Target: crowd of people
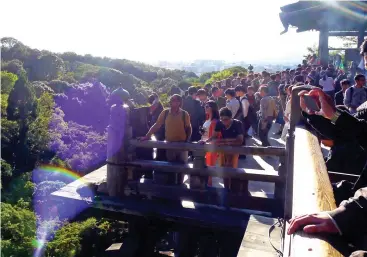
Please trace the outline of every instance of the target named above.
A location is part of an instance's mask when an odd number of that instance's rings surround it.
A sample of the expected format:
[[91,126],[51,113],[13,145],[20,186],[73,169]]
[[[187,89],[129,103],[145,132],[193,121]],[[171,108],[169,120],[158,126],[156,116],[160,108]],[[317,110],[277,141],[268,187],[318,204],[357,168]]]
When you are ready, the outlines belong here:
[[[358,174],[359,178],[354,182],[343,181],[333,185],[336,202],[341,204],[336,210],[296,217],[290,221],[289,235],[301,228],[307,233],[316,233],[323,232],[340,235],[348,242],[355,243],[357,248],[367,250],[366,242],[362,245],[355,242],[367,235],[367,152],[367,92],[365,75],[367,68],[367,39],[361,47],[361,55],[364,56],[365,70],[358,71],[354,74],[347,73],[343,70],[336,68],[331,64],[324,66],[315,64],[313,58],[306,60],[295,69],[289,69],[271,74],[266,71],[259,73],[253,72],[234,74],[229,78],[206,85],[202,88],[190,87],[184,95],[173,94],[170,99],[168,109],[163,109],[157,94],[149,97],[151,120],[151,126],[148,132],[141,140],[149,140],[153,134],[159,139],[169,142],[197,142],[201,144],[210,144],[236,146],[245,145],[246,139],[251,136],[259,138],[263,146],[269,146],[268,133],[274,123],[280,123],[280,129],[277,133],[284,140],[288,130],[291,112],[291,94],[293,86],[306,85],[312,86],[310,92],[300,92],[303,121],[313,128],[322,142],[329,142],[330,149],[326,164],[329,171]],[[206,164],[210,166],[237,167],[239,156],[235,154],[206,153]],[[170,151],[162,154],[161,158],[174,162],[187,163],[190,154],[185,151]],[[320,106],[320,111],[310,110],[304,99],[306,95],[313,97]],[[350,256],[366,256],[367,252],[357,251]],[[176,183],[182,183],[182,177],[176,179]],[[225,181],[225,187],[230,188],[229,183]]]

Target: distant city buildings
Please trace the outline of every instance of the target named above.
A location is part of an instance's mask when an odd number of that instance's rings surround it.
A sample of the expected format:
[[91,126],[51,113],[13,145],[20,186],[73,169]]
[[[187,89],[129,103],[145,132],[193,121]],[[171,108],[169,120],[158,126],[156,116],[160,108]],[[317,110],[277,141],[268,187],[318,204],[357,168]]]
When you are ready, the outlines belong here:
[[260,72],[266,70],[270,72],[274,72],[283,70],[287,68],[293,68],[299,63],[288,63],[270,64],[265,62],[261,63],[261,62],[254,63],[246,62],[227,62],[223,60],[195,60],[191,62],[178,62],[160,61],[156,63],[152,63],[153,65],[168,69],[178,69],[196,73],[198,75],[203,73],[208,72],[218,71],[236,66],[241,66],[247,68],[251,63],[254,68],[254,72]]

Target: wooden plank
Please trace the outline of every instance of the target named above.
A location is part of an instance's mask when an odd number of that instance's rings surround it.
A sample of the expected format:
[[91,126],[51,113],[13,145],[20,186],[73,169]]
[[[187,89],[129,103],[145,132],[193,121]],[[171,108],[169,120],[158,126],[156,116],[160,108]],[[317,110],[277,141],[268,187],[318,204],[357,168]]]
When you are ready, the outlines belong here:
[[251,146],[219,146],[212,144],[207,144],[203,145],[196,143],[171,142],[159,141],[154,141],[150,140],[146,141],[130,140],[130,144],[136,147],[149,148],[154,148],[172,150],[192,151],[213,152],[221,152],[245,155],[271,156],[285,156],[285,147],[261,147],[255,146],[257,147]]
[[126,163],[118,166],[129,166],[138,168],[159,169],[159,171],[162,171],[170,173],[184,173],[190,175],[210,176],[214,177],[229,178],[234,178],[242,180],[247,180],[269,182],[278,182],[280,183],[284,181],[283,177],[278,176],[278,172],[274,171],[275,170],[270,171],[242,168],[230,168],[216,167],[194,168],[192,164],[183,164],[166,162],[158,161],[136,160],[131,162]]
[[150,199],[157,198],[181,201],[181,200],[212,205],[225,206],[225,207],[247,209],[262,211],[262,212],[279,213],[279,206],[281,206],[281,201],[276,199],[259,197],[254,197],[247,195],[227,192],[226,189],[213,188],[207,189],[189,189],[183,186],[179,186],[159,185],[144,179],[144,183],[134,182],[133,181],[129,183],[129,188],[125,188],[125,195],[136,194],[147,196]]
[[[336,208],[333,192],[319,144],[318,140],[315,135],[303,128],[296,128],[295,140],[294,163],[293,190],[293,206],[292,217],[310,213],[316,213],[322,211],[328,211]],[[316,238],[301,231],[297,231],[292,238],[290,252],[291,256],[324,257],[328,256],[333,257],[342,256],[335,248],[325,241]]]
[[[255,215],[251,215],[243,237],[243,239],[238,252],[237,257],[251,257],[255,256],[268,257],[277,257],[278,255],[271,245],[268,236],[268,232],[272,225],[276,223],[276,219]],[[271,242],[277,249],[281,250],[281,230],[279,226],[275,226],[271,234]]]

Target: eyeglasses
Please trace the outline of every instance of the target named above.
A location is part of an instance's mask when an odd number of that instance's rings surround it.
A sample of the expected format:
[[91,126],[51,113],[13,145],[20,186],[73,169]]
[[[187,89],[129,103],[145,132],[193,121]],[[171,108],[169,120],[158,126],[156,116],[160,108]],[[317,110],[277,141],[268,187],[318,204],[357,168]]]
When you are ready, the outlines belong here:
[[205,108],[212,108],[208,105],[205,105]]

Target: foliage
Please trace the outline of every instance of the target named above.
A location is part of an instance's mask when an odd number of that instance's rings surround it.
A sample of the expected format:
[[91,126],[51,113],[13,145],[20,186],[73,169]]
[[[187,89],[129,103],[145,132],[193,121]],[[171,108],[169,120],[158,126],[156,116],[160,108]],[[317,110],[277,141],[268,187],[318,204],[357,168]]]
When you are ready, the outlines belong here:
[[349,36],[338,36],[338,38],[340,38],[343,42],[343,47],[348,48],[355,48],[359,47],[357,45],[357,37]]
[[78,257],[85,256],[102,256],[104,251],[110,244],[116,240],[123,240],[125,229],[125,224],[120,222],[111,222],[103,219],[99,222],[94,218],[90,218],[82,222],[75,222],[66,225],[56,232],[54,240],[48,243],[45,253],[45,257],[67,257],[74,256]]
[[8,98],[10,96],[7,94],[1,94],[1,117],[6,117],[7,115]]
[[33,252],[33,246],[32,244],[34,241],[36,233],[36,218],[35,214],[31,211],[23,208],[6,203],[2,202],[1,205],[1,226],[2,230],[1,237],[1,244],[2,256],[32,256]]
[[225,79],[226,79],[234,74],[232,73],[242,73],[247,74],[247,69],[239,66],[234,66],[236,67],[232,67],[212,74],[210,78],[204,83],[206,84],[211,83]]
[[37,184],[33,196],[34,196],[36,200],[43,200],[47,198],[52,193],[58,190],[66,185],[64,182],[60,181],[44,181]]
[[6,71],[10,73],[17,74],[15,75],[20,75],[20,74],[25,72],[24,67],[23,69],[23,64],[20,60],[16,59],[14,59],[12,60],[7,62],[7,61],[2,62],[2,71]]
[[16,204],[19,200],[23,199],[23,200],[29,207],[32,201],[32,196],[35,188],[35,184],[31,182],[31,173],[23,173],[17,177],[13,178],[10,183],[8,187],[4,192],[2,195],[3,201],[4,199],[7,203]]
[[64,63],[62,59],[58,56],[54,54],[44,54],[46,55],[42,55],[35,60],[32,64],[32,71],[30,75],[32,80],[50,80],[55,79],[57,78],[59,73],[63,73],[64,71]]
[[29,154],[35,159],[41,159],[43,163],[46,161],[41,158],[47,153],[48,147],[50,140],[49,125],[52,115],[54,104],[52,95],[48,93],[44,93],[37,101],[36,115],[37,117],[31,124],[30,122],[29,128],[26,135],[28,148],[29,148]]
[[10,92],[13,88],[18,78],[17,75],[14,74],[10,72],[2,71],[1,74],[1,93],[4,94],[9,94]]
[[12,177],[13,170],[11,165],[5,161],[6,160],[1,159],[1,189],[9,183]]
[[30,86],[35,93],[36,98],[40,98],[42,94],[47,93],[53,94],[55,92],[45,83],[40,81],[30,82]]
[[2,117],[1,122],[1,158],[6,160],[9,164],[14,162],[14,146],[18,145],[19,135],[19,125],[17,121],[10,121]]

